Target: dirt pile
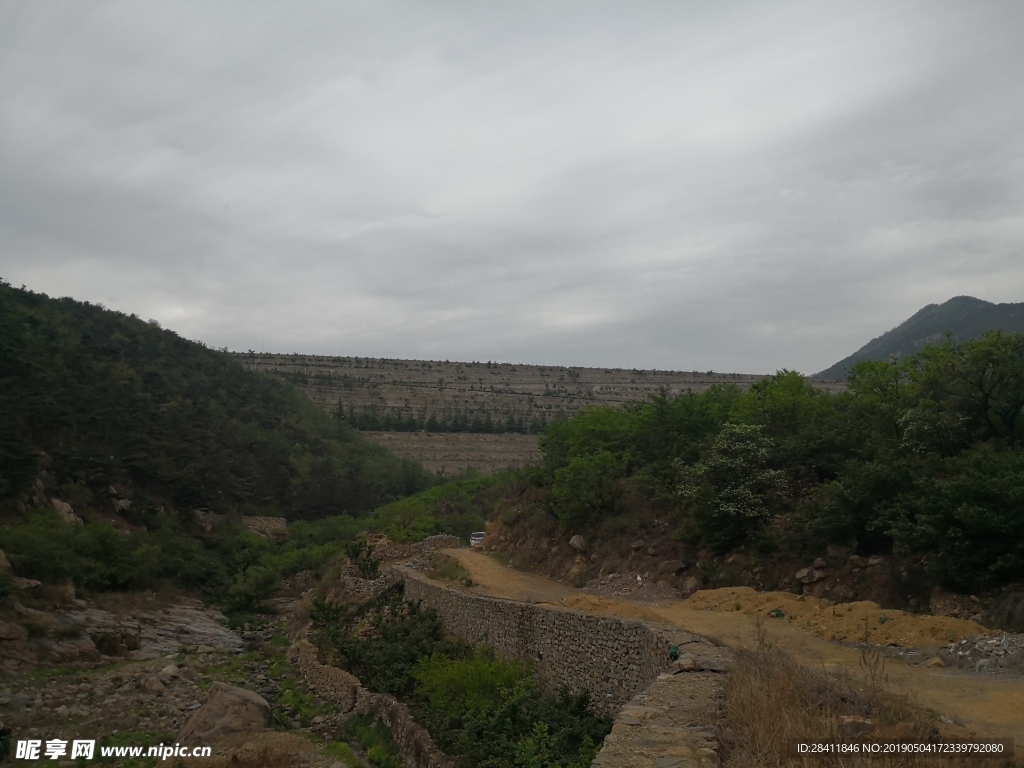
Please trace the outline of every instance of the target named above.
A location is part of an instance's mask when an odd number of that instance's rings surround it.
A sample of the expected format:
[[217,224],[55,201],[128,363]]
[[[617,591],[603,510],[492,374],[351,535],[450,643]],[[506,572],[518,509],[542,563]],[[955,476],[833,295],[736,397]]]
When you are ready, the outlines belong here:
[[610,600],[602,597],[591,595],[573,595],[560,601],[560,604],[577,611],[599,615],[610,615],[639,620],[664,623],[664,619],[653,611],[643,606],[625,602]]
[[946,617],[909,614],[901,610],[883,609],[876,603],[869,601],[835,604],[828,600],[782,592],[758,592],[748,587],[734,587],[696,592],[687,602],[692,608],[719,611],[734,611],[789,622],[826,640],[842,642],[867,642],[879,645],[890,645],[911,648],[928,648],[946,645],[968,636],[984,634],[984,629],[975,622]]

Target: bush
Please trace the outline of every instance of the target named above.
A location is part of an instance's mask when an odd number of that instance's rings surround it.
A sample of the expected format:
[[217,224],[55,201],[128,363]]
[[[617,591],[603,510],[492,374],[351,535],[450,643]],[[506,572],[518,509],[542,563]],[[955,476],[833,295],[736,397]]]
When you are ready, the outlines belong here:
[[238,574],[229,591],[230,598],[233,605],[238,608],[253,609],[264,599],[277,589],[280,583],[280,574],[275,570],[267,566],[258,565],[248,567]]

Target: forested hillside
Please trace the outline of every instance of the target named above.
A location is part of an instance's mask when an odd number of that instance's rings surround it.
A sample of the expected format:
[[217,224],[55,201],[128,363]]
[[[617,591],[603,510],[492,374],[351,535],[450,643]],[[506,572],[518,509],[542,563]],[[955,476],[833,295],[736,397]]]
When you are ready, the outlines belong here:
[[617,408],[597,408],[552,425],[542,442],[544,461],[535,478],[548,508],[571,532],[593,531],[653,508],[661,520],[671,521],[677,538],[721,553],[743,546],[767,558],[778,552],[815,553],[834,541],[865,555],[900,551],[922,557],[947,586],[969,590],[1024,579],[1024,335],[991,332],[974,341],[945,343],[898,361],[857,363],[850,372],[848,392],[831,394],[815,389],[800,375],[787,371],[753,385],[747,393],[729,386]]
[[929,344],[941,344],[948,333],[958,342],[975,339],[992,330],[1000,330],[1007,333],[1024,332],[1024,303],[996,304],[967,296],[957,296],[939,305],[931,304],[923,308],[898,326],[867,343],[856,352],[816,375],[825,379],[844,379],[853,365],[860,360],[886,360],[891,357],[900,358],[915,354]]
[[207,507],[214,511],[310,518],[342,512],[358,513],[429,486],[431,478],[415,463],[398,459],[323,412],[285,381],[248,370],[230,355],[184,339],[156,324],[67,298],[55,299],[0,283],[0,498],[9,500],[29,490],[38,470],[45,469],[86,507],[113,485],[126,484],[137,494],[180,507]]

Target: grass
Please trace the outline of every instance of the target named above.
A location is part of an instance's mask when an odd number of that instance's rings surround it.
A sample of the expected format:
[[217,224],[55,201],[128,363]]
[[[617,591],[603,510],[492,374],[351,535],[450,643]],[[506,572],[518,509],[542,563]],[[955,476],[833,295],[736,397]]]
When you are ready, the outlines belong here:
[[[892,689],[886,671],[887,661],[880,650],[864,647],[857,674],[820,671],[801,665],[792,655],[767,642],[759,622],[758,629],[758,647],[752,651],[737,651],[737,662],[726,688],[723,717],[719,730],[723,763],[732,768],[762,768],[766,766],[803,766],[807,759],[789,755],[791,743],[798,740],[841,740],[839,728],[840,717],[851,715],[869,719],[875,728],[863,739],[883,741],[929,741],[939,735],[935,715],[915,705],[909,697]],[[865,760],[838,757],[822,758],[819,763],[838,767],[863,768],[868,765],[885,768],[935,768],[976,765],[976,761],[905,756],[887,756]],[[993,759],[984,761],[991,768],[1014,764]]]
[[469,572],[453,557],[439,553],[433,553],[427,560],[429,570],[428,575],[431,579],[458,582],[467,587],[472,586],[473,581]]
[[403,758],[388,729],[383,723],[366,716],[361,716],[350,721],[343,734],[346,739],[357,742],[362,748],[371,762],[380,768],[403,768]]

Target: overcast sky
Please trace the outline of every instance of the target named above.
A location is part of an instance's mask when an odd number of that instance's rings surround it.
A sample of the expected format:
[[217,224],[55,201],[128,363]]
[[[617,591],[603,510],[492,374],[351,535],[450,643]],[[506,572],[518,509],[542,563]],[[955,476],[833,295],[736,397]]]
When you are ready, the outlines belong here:
[[426,2],[72,2],[8,0],[0,5],[0,278],[55,296],[66,295],[156,320],[185,337],[236,350],[740,372],[823,369],[925,306],[965,294],[999,303],[1024,299],[1024,3],[1008,2],[597,2]]

